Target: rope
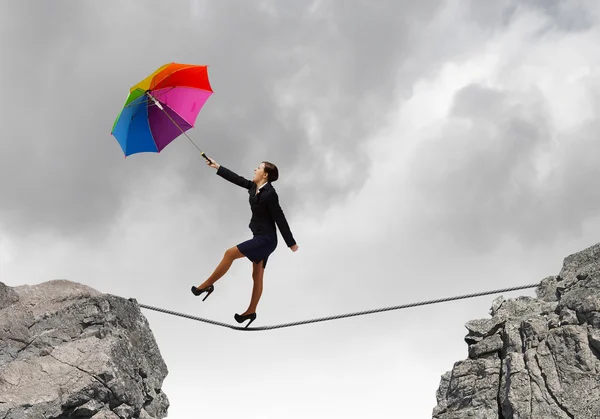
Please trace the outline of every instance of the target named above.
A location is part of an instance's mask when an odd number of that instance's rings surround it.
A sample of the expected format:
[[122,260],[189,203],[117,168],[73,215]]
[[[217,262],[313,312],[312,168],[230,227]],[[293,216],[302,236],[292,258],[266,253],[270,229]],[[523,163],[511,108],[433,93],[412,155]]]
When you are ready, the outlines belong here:
[[[490,291],[476,293],[459,296],[442,298],[434,300],[413,303],[352,313],[312,319],[276,325],[256,327],[242,327],[194,316],[169,310],[138,303],[140,307],[147,309],[165,313],[171,315],[177,316],[225,327],[236,330],[249,331],[257,331],[270,330],[332,320],[393,310],[397,310],[419,306],[428,305],[463,299],[467,299],[481,296],[531,288],[536,288],[538,284],[527,285],[508,288]],[[129,300],[137,302],[134,298]]]

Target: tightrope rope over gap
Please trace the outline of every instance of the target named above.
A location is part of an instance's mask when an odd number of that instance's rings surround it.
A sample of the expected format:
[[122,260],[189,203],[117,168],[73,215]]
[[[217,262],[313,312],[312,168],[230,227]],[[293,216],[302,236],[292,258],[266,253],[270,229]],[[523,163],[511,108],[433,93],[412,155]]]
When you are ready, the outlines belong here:
[[236,326],[216,321],[198,317],[165,309],[155,307],[143,304],[139,304],[140,307],[147,309],[194,320],[208,323],[236,330],[247,331],[254,331],[269,330],[331,320],[336,319],[375,313],[386,311],[403,309],[418,306],[436,304],[456,300],[473,298],[475,297],[537,287],[539,284],[534,284],[476,293],[421,302],[412,303],[401,305],[358,312],[332,316],[294,322],[276,325],[255,327],[248,327]]

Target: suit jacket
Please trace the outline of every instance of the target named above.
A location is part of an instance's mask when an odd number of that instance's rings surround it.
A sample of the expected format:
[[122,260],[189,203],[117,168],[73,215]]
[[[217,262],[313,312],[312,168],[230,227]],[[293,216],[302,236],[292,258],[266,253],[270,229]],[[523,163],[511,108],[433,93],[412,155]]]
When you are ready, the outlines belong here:
[[252,217],[249,226],[251,230],[255,235],[276,233],[275,223],[276,223],[288,247],[292,246],[296,243],[283,212],[280,206],[278,196],[275,189],[270,182],[263,186],[258,194],[256,194],[257,186],[253,181],[246,179],[221,165],[217,171],[216,174],[233,183],[248,190],[249,194],[249,201],[252,213]]

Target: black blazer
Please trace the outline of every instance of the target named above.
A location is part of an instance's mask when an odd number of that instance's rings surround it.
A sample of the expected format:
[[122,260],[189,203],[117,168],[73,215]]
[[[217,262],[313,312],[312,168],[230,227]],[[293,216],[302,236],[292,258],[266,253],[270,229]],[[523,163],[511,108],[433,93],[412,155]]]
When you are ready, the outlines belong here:
[[288,247],[292,246],[296,243],[290,229],[284,214],[280,206],[278,196],[275,189],[270,182],[263,186],[258,194],[256,194],[257,186],[253,181],[246,179],[221,165],[217,171],[216,174],[233,183],[241,187],[248,189],[249,195],[249,201],[252,213],[252,217],[249,226],[251,230],[255,235],[276,233],[275,223],[276,223]]

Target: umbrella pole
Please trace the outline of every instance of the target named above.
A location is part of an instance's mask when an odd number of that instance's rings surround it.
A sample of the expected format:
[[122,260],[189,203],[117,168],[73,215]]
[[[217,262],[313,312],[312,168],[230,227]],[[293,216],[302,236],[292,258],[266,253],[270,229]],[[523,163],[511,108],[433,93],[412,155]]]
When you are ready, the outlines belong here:
[[174,124],[188,139],[198,150],[202,156],[203,157],[209,162],[212,163],[212,161],[207,157],[203,151],[201,151],[198,147],[191,139],[186,133],[173,119],[164,109],[163,107],[157,99],[153,97],[150,93],[146,92],[146,93],[153,101],[158,108],[162,110],[165,114]]

